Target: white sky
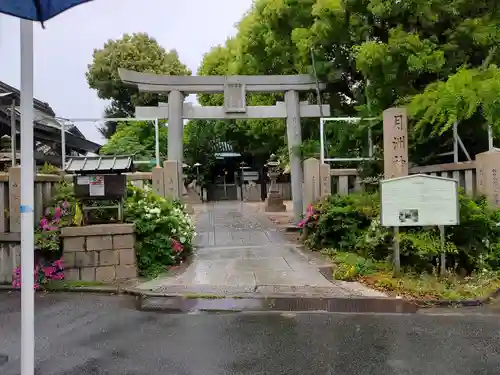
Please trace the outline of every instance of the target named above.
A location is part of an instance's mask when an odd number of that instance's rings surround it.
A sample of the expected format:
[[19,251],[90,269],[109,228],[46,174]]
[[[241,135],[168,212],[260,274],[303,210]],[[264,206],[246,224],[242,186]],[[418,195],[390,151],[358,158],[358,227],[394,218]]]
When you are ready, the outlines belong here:
[[[234,26],[251,6],[252,0],[95,0],[66,12],[46,23],[46,30],[42,29],[39,25],[35,25],[35,84],[34,89],[36,98],[49,103],[58,116],[66,118],[101,118],[106,102],[98,99],[95,91],[89,89],[85,77],[87,66],[92,61],[93,48],[101,48],[107,40],[120,38],[124,33],[145,32],[156,39],[164,48],[177,50],[181,59],[195,74],[203,56],[211,47],[222,43],[236,32]],[[20,78],[19,20],[0,14],[0,80],[19,89]],[[89,140],[103,142],[93,123],[76,124]]]

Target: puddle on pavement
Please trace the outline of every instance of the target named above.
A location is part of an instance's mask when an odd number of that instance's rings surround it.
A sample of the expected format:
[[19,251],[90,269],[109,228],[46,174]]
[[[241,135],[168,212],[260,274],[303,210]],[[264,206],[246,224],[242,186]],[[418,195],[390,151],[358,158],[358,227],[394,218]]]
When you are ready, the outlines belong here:
[[413,313],[417,312],[417,306],[407,301],[401,299],[357,297],[343,298],[292,298],[288,297],[276,298],[214,298],[210,299],[204,298],[160,297],[143,297],[140,302],[138,308],[145,311],[159,311],[185,313],[190,313],[199,311],[208,312],[287,312],[329,312],[352,313]]
[[8,362],[9,357],[8,356],[4,354],[0,354],[0,366]]

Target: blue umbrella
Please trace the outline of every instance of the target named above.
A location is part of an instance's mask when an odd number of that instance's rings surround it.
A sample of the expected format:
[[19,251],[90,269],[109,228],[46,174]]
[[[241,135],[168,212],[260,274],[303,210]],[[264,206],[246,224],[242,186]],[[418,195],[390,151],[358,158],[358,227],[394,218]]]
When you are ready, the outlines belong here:
[[20,89],[21,97],[20,111],[21,115],[21,198],[20,210],[21,218],[21,375],[34,375],[34,214],[33,210],[34,204],[34,186],[33,123],[34,118],[33,105],[33,21],[40,22],[42,26],[44,22],[73,7],[92,0],[0,0],[0,13],[7,14],[21,19],[21,85]]
[[37,21],[42,23],[46,21],[71,8],[84,3],[88,2],[93,0],[0,0],[0,13],[8,14],[15,17],[32,21]]

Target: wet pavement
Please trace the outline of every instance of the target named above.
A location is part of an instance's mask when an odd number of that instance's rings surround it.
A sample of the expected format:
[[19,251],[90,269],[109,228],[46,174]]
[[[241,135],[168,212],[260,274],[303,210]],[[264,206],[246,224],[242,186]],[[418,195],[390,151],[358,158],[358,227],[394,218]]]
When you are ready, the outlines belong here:
[[298,246],[289,242],[283,235],[265,216],[250,205],[240,202],[219,202],[203,205],[196,218],[197,248],[193,261],[184,273],[173,277],[165,277],[140,285],[141,289],[170,295],[196,293],[228,296],[235,295],[256,294],[266,295],[283,294],[338,297],[354,295],[383,296],[383,294],[369,289],[358,283],[334,282],[329,281],[319,272],[318,267],[326,265],[316,258],[311,260],[301,252]]
[[[83,294],[37,294],[36,311],[36,375],[195,375],[295,375],[390,375],[395,374],[424,375],[496,375],[500,366],[500,322],[498,315],[453,315],[411,314],[324,314],[320,313],[172,314],[135,311],[132,297]],[[0,375],[19,375],[20,335],[19,293],[0,293],[0,358],[8,357],[8,361],[0,364]]]

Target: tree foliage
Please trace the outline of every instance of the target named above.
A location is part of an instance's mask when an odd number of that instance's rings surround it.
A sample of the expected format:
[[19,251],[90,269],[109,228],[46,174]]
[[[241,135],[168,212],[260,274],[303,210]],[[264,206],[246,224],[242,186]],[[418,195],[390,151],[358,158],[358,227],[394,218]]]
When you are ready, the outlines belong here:
[[[135,160],[151,160],[155,159],[155,133],[154,124],[150,122],[135,121],[126,123],[118,123],[116,133],[111,136],[107,143],[102,146],[100,153],[104,155],[134,155]],[[160,122],[159,133],[160,157],[165,158],[167,154],[167,148],[168,128]]]
[[[409,0],[396,2],[392,0],[255,0],[252,7],[239,23],[236,36],[206,54],[199,70],[200,75],[259,74],[289,74],[317,72],[320,80],[327,83],[327,90],[323,94],[323,101],[330,104],[333,116],[353,116],[381,118],[383,109],[397,105],[408,105],[411,117],[411,158],[416,163],[441,160],[436,154],[450,150],[451,142],[450,126],[456,120],[460,122],[459,133],[471,154],[486,150],[485,128],[488,123],[498,129],[498,112],[500,108],[497,99],[499,53],[496,48],[500,30],[499,4],[494,0],[480,0],[473,2],[458,0]],[[235,121],[215,126],[225,138],[245,150],[257,151],[265,147],[269,153],[285,146],[284,121],[259,120],[255,121]],[[327,123],[326,132],[331,156],[366,156],[368,127],[372,126],[375,144],[382,145],[382,121],[363,121],[358,124]],[[303,121],[303,154],[312,153],[318,145],[318,121]],[[273,104],[277,100],[283,100],[281,95],[269,94],[252,95],[248,99],[249,104]],[[202,95],[199,99],[203,105],[221,105],[221,95]],[[313,103],[316,96],[310,94],[303,97]]]
[[[93,61],[88,67],[86,76],[89,87],[97,91],[99,98],[111,100],[111,104],[105,111],[106,117],[134,117],[135,106],[156,106],[159,101],[167,101],[166,97],[151,93],[139,93],[137,88],[124,85],[120,79],[118,73],[119,68],[165,75],[191,75],[190,70],[180,61],[176,50],[167,51],[153,38],[144,33],[135,33],[133,34],[126,34],[118,40],[110,40],[100,49],[95,49],[93,53]],[[116,130],[111,122],[100,131],[106,138],[110,137]]]

